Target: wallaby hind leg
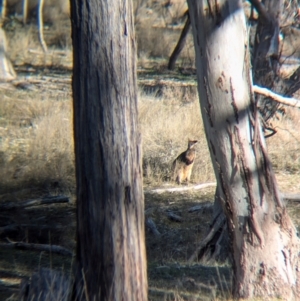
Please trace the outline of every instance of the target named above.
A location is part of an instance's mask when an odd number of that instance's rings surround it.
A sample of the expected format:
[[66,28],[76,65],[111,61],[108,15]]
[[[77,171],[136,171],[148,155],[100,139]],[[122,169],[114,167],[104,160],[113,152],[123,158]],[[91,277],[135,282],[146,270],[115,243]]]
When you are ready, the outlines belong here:
[[191,168],[188,172],[186,180],[186,181],[189,185],[190,181],[191,175],[192,170]]
[[180,175],[177,175],[176,178],[176,180],[175,180],[178,185],[182,184],[181,183],[181,179]]

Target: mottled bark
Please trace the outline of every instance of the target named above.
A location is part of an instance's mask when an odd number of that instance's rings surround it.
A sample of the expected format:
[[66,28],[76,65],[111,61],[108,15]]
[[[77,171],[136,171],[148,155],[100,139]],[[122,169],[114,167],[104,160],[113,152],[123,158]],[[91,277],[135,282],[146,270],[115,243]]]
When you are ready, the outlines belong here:
[[292,300],[300,298],[298,281],[299,277],[298,266],[299,260],[298,256],[299,244],[295,228],[286,211],[285,206],[281,199],[270,161],[269,161],[257,107],[251,92],[252,82],[250,68],[249,50],[246,23],[241,0],[222,0],[218,1],[196,0],[188,1],[195,45],[198,86],[201,110],[212,161],[217,181],[217,194],[221,201],[224,212],[226,216],[233,256],[234,284],[233,290],[234,298],[249,298],[258,297],[267,298],[274,297]]
[[144,202],[143,198],[141,160],[141,143],[137,125],[136,48],[131,1],[104,1],[90,0],[86,1],[74,0],[71,3],[72,33],[74,54],[73,87],[74,109],[74,122],[77,192],[77,241],[75,283],[74,287],[73,300],[118,300],[138,301],[147,300],[147,287],[146,258],[144,240]]

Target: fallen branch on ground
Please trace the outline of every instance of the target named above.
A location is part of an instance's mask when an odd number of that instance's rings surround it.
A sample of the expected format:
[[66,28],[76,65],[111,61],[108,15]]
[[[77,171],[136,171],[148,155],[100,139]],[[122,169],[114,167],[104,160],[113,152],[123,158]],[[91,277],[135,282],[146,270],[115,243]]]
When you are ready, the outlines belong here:
[[271,91],[266,88],[258,87],[260,86],[253,85],[253,90],[254,92],[271,98],[277,102],[278,102],[282,104],[294,107],[300,107],[300,100],[293,98],[285,97],[277,94]]
[[0,227],[0,235],[6,235],[9,233],[18,231],[26,229],[38,229],[39,231],[46,230],[59,230],[65,228],[61,225],[49,225],[31,224],[10,224],[12,225],[8,225]]
[[188,209],[188,212],[193,212],[202,211],[211,210],[212,212],[214,204],[215,203],[209,202],[205,202],[207,203],[201,203],[203,204],[196,205]]
[[67,256],[72,256],[73,252],[63,247],[56,245],[35,244],[31,243],[15,242],[11,242],[11,241],[8,243],[0,243],[0,249],[10,249],[29,250],[34,251],[45,252],[54,253]]
[[156,193],[161,194],[159,193],[170,192],[178,192],[191,190],[195,190],[202,189],[210,187],[215,187],[216,185],[215,181],[210,183],[205,183],[193,186],[178,187],[166,188],[162,188],[145,191],[147,192]]
[[300,194],[282,194],[283,199],[286,201],[300,202]]
[[19,230],[19,226],[15,224],[11,225],[9,225],[1,227],[0,228],[0,235],[3,235],[8,233],[17,231]]
[[54,204],[63,203],[67,203],[69,202],[69,198],[65,196],[57,196],[53,197],[47,197],[38,199],[22,201],[18,202],[13,202],[5,203],[0,205],[0,210],[10,210],[19,208],[23,208],[28,207],[42,205],[46,205],[56,203]]
[[170,220],[177,222],[182,222],[183,220],[184,219],[180,216],[172,212],[168,212],[167,215]]

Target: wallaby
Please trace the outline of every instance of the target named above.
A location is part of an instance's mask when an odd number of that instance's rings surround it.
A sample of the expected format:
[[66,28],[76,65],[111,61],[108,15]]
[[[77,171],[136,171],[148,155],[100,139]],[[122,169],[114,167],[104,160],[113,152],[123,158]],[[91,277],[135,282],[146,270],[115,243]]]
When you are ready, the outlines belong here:
[[199,141],[195,140],[190,140],[189,138],[188,142],[188,146],[187,150],[180,154],[174,161],[172,167],[173,172],[174,170],[174,180],[178,183],[176,184],[180,184],[184,181],[189,182],[190,180],[192,169],[194,164],[195,156],[195,151],[194,147],[197,143]]

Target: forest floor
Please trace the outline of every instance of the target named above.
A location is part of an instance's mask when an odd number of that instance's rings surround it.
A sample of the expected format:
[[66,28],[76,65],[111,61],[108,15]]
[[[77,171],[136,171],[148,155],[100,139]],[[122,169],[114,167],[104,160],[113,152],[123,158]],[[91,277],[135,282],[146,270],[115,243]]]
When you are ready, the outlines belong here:
[[[70,169],[66,168],[58,178],[50,174],[60,171],[53,167],[58,156],[50,160],[46,155],[39,157],[32,156],[33,151],[29,144],[34,143],[35,147],[40,136],[33,131],[41,129],[42,124],[35,110],[46,115],[47,108],[55,106],[57,102],[71,101],[71,68],[54,68],[31,65],[16,67],[19,76],[17,82],[0,85],[3,102],[1,106],[0,133],[1,175],[3,179],[0,188],[0,243],[20,242],[32,244],[49,244],[62,246],[73,252],[75,247],[75,203],[74,186],[68,184],[65,176]],[[230,300],[232,284],[232,273],[228,262],[221,265],[213,262],[187,262],[208,231],[211,220],[215,186],[199,190],[193,189],[195,182],[189,185],[189,190],[178,192],[159,191],[158,188],[167,189],[176,186],[171,182],[164,182],[155,185],[145,183],[145,220],[151,218],[160,233],[155,235],[146,225],[146,239],[148,266],[149,300]],[[2,245],[0,249],[0,300],[18,300],[19,285],[22,279],[28,279],[32,273],[43,267],[59,270],[71,275],[73,258],[69,255],[62,255],[40,251],[6,248]],[[287,173],[281,171],[277,173],[280,189],[285,192],[295,193],[300,191],[300,179],[299,172]],[[23,201],[51,197],[55,197],[65,194],[69,199],[69,203],[22,207],[4,208],[8,204],[17,204]],[[158,93],[161,88],[163,75],[159,75],[159,81],[155,80],[158,70],[153,77],[145,68],[139,77],[144,87],[153,87],[147,93]],[[188,76],[180,74],[163,79],[166,83],[190,83],[194,86],[194,74]],[[291,202],[287,205],[295,223],[299,226],[297,216],[300,209],[300,203]],[[32,108],[29,102],[33,99],[48,103],[45,108]],[[42,167],[36,162],[42,160],[50,170],[45,174],[40,172]],[[181,217],[180,221],[170,218],[170,212]],[[203,203],[202,209],[195,211],[189,209]],[[48,130],[42,134],[50,136],[52,131]],[[69,125],[71,116],[65,116]],[[61,161],[66,157],[60,151]],[[31,157],[29,163],[22,157]],[[150,85],[145,85],[145,81],[151,81]],[[56,146],[52,152],[58,151]],[[72,179],[75,175],[69,175]]]

